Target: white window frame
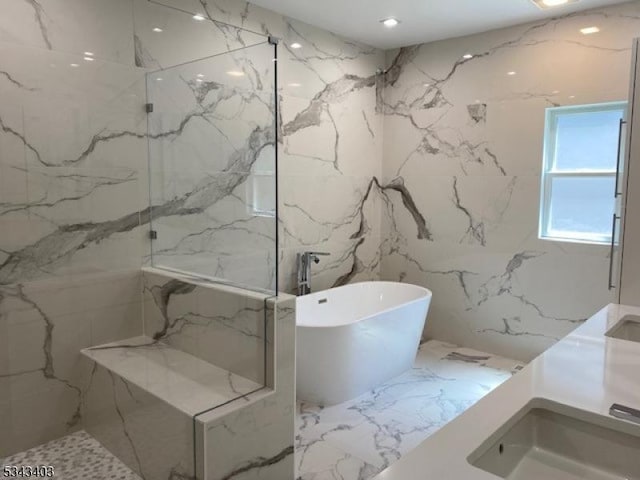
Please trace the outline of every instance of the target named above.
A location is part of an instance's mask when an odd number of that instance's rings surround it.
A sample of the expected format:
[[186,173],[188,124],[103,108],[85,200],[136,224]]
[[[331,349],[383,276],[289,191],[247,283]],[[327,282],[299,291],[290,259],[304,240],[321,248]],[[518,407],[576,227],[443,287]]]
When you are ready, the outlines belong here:
[[[591,169],[569,170],[555,170],[555,165],[558,117],[563,114],[583,113],[616,110],[625,110],[628,102],[610,102],[608,103],[548,108],[546,112],[544,135],[544,146],[539,225],[539,238],[545,240],[593,244],[610,244],[612,240],[611,233],[604,235],[575,232],[575,236],[570,234],[573,232],[554,232],[549,230],[552,190],[552,183],[554,178],[611,178],[615,178],[618,173],[616,167],[610,170],[595,170]],[[616,192],[611,192],[613,197]]]

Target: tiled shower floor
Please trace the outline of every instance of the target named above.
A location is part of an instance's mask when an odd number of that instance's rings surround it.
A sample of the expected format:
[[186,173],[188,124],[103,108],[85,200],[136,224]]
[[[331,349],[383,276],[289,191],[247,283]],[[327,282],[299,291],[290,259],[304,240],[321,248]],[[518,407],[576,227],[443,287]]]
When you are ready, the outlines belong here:
[[[108,451],[96,440],[84,431],[80,431],[4,459],[1,463],[5,465],[20,466],[33,466],[50,465],[54,467],[54,478],[58,480],[143,480]],[[45,477],[30,477],[34,478],[47,478]]]
[[304,403],[298,405],[298,432],[296,440],[296,459],[298,480],[368,480],[394,462],[507,379],[520,368],[519,362],[435,341],[429,341],[422,345],[412,370],[390,381],[373,391],[343,404],[326,408]]

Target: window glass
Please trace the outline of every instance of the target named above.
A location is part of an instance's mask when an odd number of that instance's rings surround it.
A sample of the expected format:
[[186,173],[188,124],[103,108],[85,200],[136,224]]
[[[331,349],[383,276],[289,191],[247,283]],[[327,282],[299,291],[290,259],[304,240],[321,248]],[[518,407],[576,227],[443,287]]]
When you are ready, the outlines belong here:
[[611,234],[612,217],[614,209],[614,196],[615,176],[597,177],[581,177],[556,177],[551,179],[550,212],[550,218],[548,234],[555,237],[591,239],[596,240],[606,240]]
[[558,107],[547,109],[545,131],[545,151],[543,166],[540,219],[540,238],[599,243],[607,243],[611,241],[612,218],[615,210],[615,191],[621,122],[626,110],[626,102],[618,102],[596,105]]
[[619,123],[624,111],[619,110],[592,111],[573,113],[566,113],[557,115],[556,142],[555,161],[554,166],[556,170],[612,170],[616,169]]

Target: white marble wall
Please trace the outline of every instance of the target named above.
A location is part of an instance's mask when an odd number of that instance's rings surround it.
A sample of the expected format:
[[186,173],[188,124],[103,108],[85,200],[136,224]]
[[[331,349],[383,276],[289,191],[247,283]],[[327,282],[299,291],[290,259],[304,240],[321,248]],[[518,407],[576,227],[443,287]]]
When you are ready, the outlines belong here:
[[[631,42],[640,29],[640,2],[634,2],[604,9],[588,11],[526,25],[388,52],[389,69],[384,96],[384,181],[404,184],[416,210],[408,210],[402,197],[392,192],[384,210],[382,278],[422,284],[434,293],[425,336],[523,360],[532,359],[613,298],[607,289],[608,251],[606,246],[572,244],[539,240],[537,235],[545,108],[555,106],[625,100],[628,94]],[[602,32],[586,37],[578,29],[596,25]]]
[[[174,216],[154,222],[154,228],[159,225],[159,240],[154,243],[154,263],[222,278],[267,289],[274,287],[275,225],[272,218],[247,215],[255,177],[273,178],[274,164],[273,151],[267,148],[247,159],[236,165],[232,154],[249,141],[252,146],[256,125],[264,130],[264,142],[272,138],[268,126],[273,107],[271,47],[257,44],[271,34],[279,39],[278,83],[280,115],[279,136],[280,291],[295,290],[295,256],[301,250],[321,250],[333,254],[314,270],[315,288],[325,288],[360,278],[377,278],[379,267],[380,207],[373,202],[362,208],[371,176],[381,176],[382,116],[376,112],[376,70],[384,64],[383,52],[338,38],[332,34],[236,0],[210,2],[163,0],[162,4],[245,28],[248,32],[213,22],[214,31],[201,35],[189,24],[177,27],[189,35],[189,45],[225,44],[226,48],[249,47],[232,55],[223,55],[180,68],[162,71],[163,81],[151,86],[150,97],[175,97],[158,109],[176,114],[173,125],[194,112],[199,114],[192,120],[198,131],[190,135],[181,134],[179,142],[167,137],[151,142],[151,156],[164,164],[158,169],[153,161],[151,187],[154,202],[163,205],[193,189],[202,176],[232,194],[213,206],[188,217]],[[138,65],[167,68],[186,56],[197,58],[217,53],[200,46],[194,52],[172,47],[168,52],[162,35],[145,34],[136,39]],[[245,77],[233,84],[225,73],[229,70],[245,71]],[[157,128],[163,132],[172,115],[161,115]],[[197,72],[216,82],[195,84]],[[142,8],[156,10],[162,7],[142,3]],[[147,22],[140,32],[149,32],[152,24]],[[302,45],[298,50],[291,47],[294,42]],[[223,72],[222,78],[214,78],[217,72]],[[154,178],[156,168],[162,178]],[[180,34],[174,45],[183,41]],[[162,25],[160,17],[153,22]]]
[[267,385],[276,391],[264,391],[249,395],[231,404],[196,417],[196,431],[202,434],[203,448],[196,450],[204,453],[197,461],[197,470],[208,480],[224,480],[228,479],[249,480],[269,479],[282,480],[295,478],[294,454],[295,418],[295,297],[283,295],[268,299],[266,303],[268,332],[268,372]]
[[[280,38],[278,73],[281,113],[279,157],[280,201],[280,291],[295,290],[295,257],[297,252],[308,250],[325,251],[332,254],[313,270],[314,288],[326,288],[360,279],[376,279],[379,272],[380,207],[374,196],[366,203],[368,188],[373,176],[380,177],[382,166],[382,116],[376,112],[376,70],[384,66],[384,52],[339,38],[335,35],[238,0],[221,0],[202,2],[195,0],[160,0],[162,4],[174,6],[254,31]],[[292,43],[299,43],[302,48],[292,49]]]
[[92,437],[96,439],[122,462],[144,479],[170,480],[175,478],[194,479],[194,435],[193,418],[177,408],[108,369],[88,360],[83,361],[92,370],[84,396],[82,412],[84,417],[84,428]]
[[81,348],[142,333],[140,268],[145,248],[139,213],[145,181],[141,174],[146,168],[146,144],[140,136],[146,127],[146,115],[139,109],[145,95],[141,72],[133,64],[133,37],[122,33],[132,29],[130,1],[69,1],[62,7],[55,1],[26,2],[10,0],[0,3],[0,210],[0,388],[0,456],[19,451],[60,436],[82,425],[80,406],[89,372],[80,361]]
[[172,278],[160,272],[145,270],[145,292],[148,296],[144,306],[146,336],[85,350],[84,366],[89,372],[81,409],[85,429],[142,478],[171,480],[177,478],[211,480],[230,478],[293,479],[294,475],[293,443],[294,439],[295,323],[295,298],[285,294],[273,297],[178,276]]
[[189,283],[155,269],[147,269],[143,272],[144,284],[144,335],[154,341],[158,341],[228,371],[263,385],[267,382],[265,376],[266,336],[266,323],[264,295],[248,292],[230,287],[216,288],[198,281]]
[[[196,33],[191,15],[142,0],[3,0],[0,4],[0,306],[0,450],[0,457],[57,437],[82,425],[77,409],[89,375],[79,363],[81,348],[142,334],[140,267],[149,260],[149,180],[155,183],[153,201],[169,235],[160,236],[159,251],[174,259],[184,243],[185,215],[190,224],[214,230],[207,241],[187,243],[184,261],[170,264],[175,268],[201,266],[203,258],[222,245],[233,245],[238,263],[213,262],[198,273],[222,273],[235,281],[248,276],[268,286],[273,284],[275,250],[273,221],[241,215],[243,190],[251,178],[255,150],[239,156],[237,175],[229,180],[221,172],[229,163],[211,164],[215,173],[193,186],[197,194],[184,193],[177,178],[148,178],[147,95],[145,74],[189,56],[188,60],[219,53],[264,37],[208,20],[197,23],[202,29]],[[177,1],[172,5],[282,39],[279,66],[282,115],[280,155],[281,235],[281,290],[293,289],[295,252],[309,249],[330,251],[333,255],[316,270],[316,286],[328,286],[358,278],[374,278],[378,275],[380,222],[376,204],[362,205],[371,177],[381,173],[382,116],[376,114],[375,70],[384,63],[383,53],[236,0],[212,2]],[[190,99],[189,108],[221,114],[237,112],[240,103],[249,116],[261,113],[250,131],[244,115],[234,125],[244,125],[245,138],[266,146],[274,134],[264,127],[268,113],[263,97],[241,96],[218,109],[225,94],[186,82],[174,94]],[[187,135],[175,127],[176,117],[154,125],[157,143],[167,139],[176,154],[184,151],[206,115],[194,115]],[[256,256],[238,246],[262,241]],[[157,24],[163,29],[161,41],[149,27]],[[289,47],[295,40],[303,46],[298,51]],[[197,164],[190,173],[204,173]],[[199,251],[204,254],[194,260],[190,254]]]
[[0,287],[0,428],[4,434],[0,436],[0,455],[4,456],[13,452],[18,452],[63,435],[82,426],[81,404],[90,371],[80,360],[80,349],[137,335],[142,331],[140,295],[141,283],[138,274],[104,273],[99,275],[85,275],[78,279],[70,278],[63,282],[59,279],[35,281]]

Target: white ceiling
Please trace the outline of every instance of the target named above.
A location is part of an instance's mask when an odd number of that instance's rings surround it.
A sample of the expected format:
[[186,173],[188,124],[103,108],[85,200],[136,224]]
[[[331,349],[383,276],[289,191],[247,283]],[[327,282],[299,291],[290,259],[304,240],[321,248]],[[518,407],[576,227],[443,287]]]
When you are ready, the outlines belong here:
[[[252,3],[378,48],[387,49],[467,35],[601,6],[623,3],[629,0],[584,0],[545,10],[540,9],[529,0],[248,0]],[[379,21],[393,16],[401,21],[400,25],[392,29],[385,28]]]

